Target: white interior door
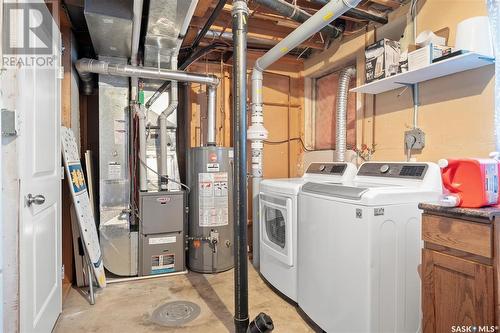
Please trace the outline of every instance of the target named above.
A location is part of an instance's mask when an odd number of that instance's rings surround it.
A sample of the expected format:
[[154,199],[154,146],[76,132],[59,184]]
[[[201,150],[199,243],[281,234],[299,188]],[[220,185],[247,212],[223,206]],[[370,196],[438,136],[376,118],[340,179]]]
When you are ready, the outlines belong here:
[[51,35],[56,63],[49,68],[33,66],[19,69],[17,79],[18,92],[17,111],[22,119],[19,138],[20,160],[20,244],[20,332],[50,332],[54,325],[62,309],[61,284],[61,167],[60,134],[60,81],[58,77],[60,62],[60,36],[56,24],[43,24]]

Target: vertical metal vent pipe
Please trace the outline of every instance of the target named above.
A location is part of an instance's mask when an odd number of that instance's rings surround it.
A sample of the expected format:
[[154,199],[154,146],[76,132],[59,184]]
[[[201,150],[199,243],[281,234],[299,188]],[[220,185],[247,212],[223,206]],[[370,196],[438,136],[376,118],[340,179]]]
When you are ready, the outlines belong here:
[[[361,0],[332,0],[318,11],[305,22],[256,61],[252,74],[252,115],[251,119],[252,123],[248,131],[248,137],[251,142],[252,153],[253,199],[253,235],[259,235],[259,202],[258,198],[260,189],[260,184],[263,174],[263,144],[266,139],[268,133],[263,124],[263,101],[262,97],[263,79],[263,72],[272,64],[320,30],[348,10],[355,7]],[[254,253],[253,258],[253,264],[257,269],[259,266],[259,237],[253,237],[253,247]]]
[[347,147],[347,113],[349,89],[349,84],[352,77],[356,74],[356,70],[351,67],[342,70],[339,75],[339,79],[337,95],[336,112],[336,149],[337,159],[340,163],[345,161],[345,155]]
[[233,0],[232,23],[234,54],[233,77],[233,132],[234,154],[233,190],[234,238],[234,279],[235,305],[234,324],[236,333],[246,333],[249,324],[248,307],[248,274],[247,251],[247,152],[246,148],[247,140],[246,130],[247,108],[246,103],[247,93],[246,88],[247,52],[247,27],[249,11],[246,0]]
[[[168,107],[161,113],[159,117],[160,143],[160,161],[159,165],[160,181],[160,190],[168,190],[168,160],[167,155],[168,155],[167,118],[177,109],[178,103],[178,84],[176,80],[172,80],[170,87],[170,99]],[[172,55],[171,60],[171,70],[177,70],[177,57]]]
[[207,89],[208,98],[207,107],[207,146],[216,146],[216,134],[217,130],[216,117],[216,95],[217,91],[215,86],[208,86]]

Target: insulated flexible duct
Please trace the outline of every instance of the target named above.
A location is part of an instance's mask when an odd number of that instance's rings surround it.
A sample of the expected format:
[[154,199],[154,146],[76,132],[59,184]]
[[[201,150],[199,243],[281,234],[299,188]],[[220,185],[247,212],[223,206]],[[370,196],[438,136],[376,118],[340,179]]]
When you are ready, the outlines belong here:
[[345,161],[345,154],[347,147],[347,106],[349,90],[349,85],[351,78],[355,75],[356,71],[354,68],[347,68],[342,70],[339,76],[338,90],[337,92],[336,115],[336,147],[337,159],[340,163]]

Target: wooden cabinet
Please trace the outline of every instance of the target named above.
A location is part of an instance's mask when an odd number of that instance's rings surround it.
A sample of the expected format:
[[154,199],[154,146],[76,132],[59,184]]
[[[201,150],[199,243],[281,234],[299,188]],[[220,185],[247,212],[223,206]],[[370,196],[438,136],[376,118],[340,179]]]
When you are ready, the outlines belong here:
[[493,267],[430,250],[423,249],[422,265],[423,304],[424,319],[423,323],[424,333],[437,332],[451,332],[453,326],[473,326],[477,325],[490,326],[494,324],[493,299]]
[[422,223],[422,237],[424,241],[424,248],[422,252],[422,264],[421,268],[422,288],[423,333],[435,333],[461,331],[456,329],[478,327],[476,332],[494,332],[493,327],[499,324],[497,319],[496,306],[498,302],[497,291],[497,259],[495,255],[497,241],[494,236],[495,218],[487,219],[476,218],[461,215],[457,217],[452,215],[446,216],[442,211],[438,214],[427,211],[423,214]]

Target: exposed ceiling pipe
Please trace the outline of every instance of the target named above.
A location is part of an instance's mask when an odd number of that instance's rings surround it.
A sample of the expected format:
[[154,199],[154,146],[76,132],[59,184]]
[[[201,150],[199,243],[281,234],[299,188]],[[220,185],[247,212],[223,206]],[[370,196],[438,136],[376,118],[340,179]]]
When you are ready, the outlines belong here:
[[219,84],[219,80],[215,75],[191,73],[181,71],[147,67],[135,67],[130,65],[110,63],[106,61],[84,58],[77,60],[75,66],[80,76],[81,75],[86,75],[86,73],[94,73],[106,75],[112,75],[126,77],[136,77],[161,80],[188,82],[216,86]]
[[336,116],[336,149],[337,159],[340,163],[345,161],[345,155],[347,148],[347,113],[349,89],[349,84],[352,77],[356,75],[356,71],[354,68],[350,67],[345,69],[340,72],[339,79],[338,89],[337,93]]
[[[252,155],[253,216],[253,235],[259,235],[259,198],[260,184],[263,174],[263,154],[264,142],[267,138],[268,133],[264,126],[263,111],[263,99],[262,95],[263,83],[263,71],[294,48],[302,43],[315,33],[323,28],[348,10],[356,7],[360,0],[332,0],[318,11],[310,18],[265,54],[256,60],[252,74],[252,108],[251,125],[248,131],[248,137],[251,141]],[[259,268],[259,246],[258,237],[253,237],[254,242],[253,245],[254,253],[253,258],[253,263],[255,267]]]
[[135,66],[139,66],[138,54],[140,38],[142,20],[143,4],[143,0],[134,0],[133,7],[133,21],[132,32],[131,55],[131,64]]
[[[259,4],[268,8],[274,11],[295,21],[302,23],[309,19],[312,15],[299,8],[299,6],[291,4],[283,0],[254,0],[255,3]],[[340,37],[343,32],[343,28],[341,28],[327,24],[320,31],[324,33],[327,37],[336,38]]]
[[192,44],[190,47],[190,50],[195,50],[199,45],[201,41],[205,36],[207,32],[221,12],[227,2],[227,0],[219,0],[219,1],[202,28],[197,35]]
[[[346,16],[359,19],[373,21],[379,23],[384,24],[388,23],[388,19],[386,17],[375,14],[361,9],[356,8],[352,8],[344,14]],[[318,4],[323,5],[327,4],[330,1],[326,0],[312,0],[312,2],[314,2]]]
[[[215,20],[217,18],[227,2],[227,0],[219,0],[218,4],[212,12],[210,16],[207,21],[199,32],[192,44],[188,49],[187,53],[191,55],[182,59],[179,69],[183,70],[187,68],[192,62],[196,61],[199,57],[193,57],[194,54],[198,54],[198,49],[199,44]],[[167,81],[162,84],[155,92],[146,103],[146,107],[149,108],[159,97],[163,93],[169,88],[170,82]],[[189,26],[189,20],[185,27],[183,25],[182,39],[186,33]],[[212,52],[212,47],[203,49],[203,52]],[[180,51],[181,43],[178,47]],[[202,53],[200,57],[205,54],[207,53]],[[192,3],[196,4],[197,0]]]

